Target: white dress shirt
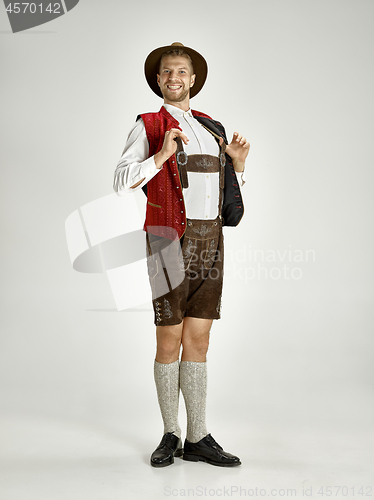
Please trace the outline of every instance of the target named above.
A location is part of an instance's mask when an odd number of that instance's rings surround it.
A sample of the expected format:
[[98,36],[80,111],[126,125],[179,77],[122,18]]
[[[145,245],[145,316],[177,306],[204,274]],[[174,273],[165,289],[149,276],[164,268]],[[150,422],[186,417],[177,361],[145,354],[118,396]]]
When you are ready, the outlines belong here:
[[[143,121],[139,119],[135,124],[129,134],[124,151],[116,168],[114,180],[114,188],[118,195],[123,195],[141,188],[161,170],[156,167],[153,156],[149,158],[149,146]],[[219,172],[207,173],[187,172],[189,187],[183,190],[186,214],[189,219],[215,219],[218,215],[219,187]],[[213,135],[202,126],[193,116],[190,109],[186,112],[170,104],[164,104],[165,109],[178,121],[183,133],[188,137],[189,141],[186,146],[183,142],[183,148],[187,155],[196,154],[207,154],[215,156],[219,156],[219,147]],[[240,187],[245,184],[244,172],[236,173]],[[135,188],[130,187],[144,178],[144,181]]]

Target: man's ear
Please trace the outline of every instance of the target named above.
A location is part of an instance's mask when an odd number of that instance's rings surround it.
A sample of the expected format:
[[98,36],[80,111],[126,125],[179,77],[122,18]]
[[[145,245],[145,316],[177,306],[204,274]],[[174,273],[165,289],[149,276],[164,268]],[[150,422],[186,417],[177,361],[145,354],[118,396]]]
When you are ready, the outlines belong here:
[[160,76],[161,75],[157,74],[157,83],[160,87]]
[[194,73],[191,77],[191,81],[190,88],[195,84],[195,80],[196,76]]

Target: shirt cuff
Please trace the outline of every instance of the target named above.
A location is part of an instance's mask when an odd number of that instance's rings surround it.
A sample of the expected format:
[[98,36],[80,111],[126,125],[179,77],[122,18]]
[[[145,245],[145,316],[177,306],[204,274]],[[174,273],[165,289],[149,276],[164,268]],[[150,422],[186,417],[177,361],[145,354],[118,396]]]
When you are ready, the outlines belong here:
[[151,157],[142,162],[141,166],[141,170],[140,177],[146,177],[144,178],[149,179],[151,178],[161,169],[157,169],[157,167],[154,160],[154,156]]
[[245,183],[246,181],[245,176],[245,172],[237,172],[235,171],[237,178],[238,183],[241,188]]

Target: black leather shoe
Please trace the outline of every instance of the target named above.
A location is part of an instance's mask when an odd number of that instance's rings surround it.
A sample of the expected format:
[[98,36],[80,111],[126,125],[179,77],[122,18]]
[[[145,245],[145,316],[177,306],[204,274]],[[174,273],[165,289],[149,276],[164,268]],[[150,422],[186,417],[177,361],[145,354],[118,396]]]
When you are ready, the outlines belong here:
[[169,433],[165,433],[159,445],[156,449],[151,456],[150,462],[153,467],[164,467],[170,465],[174,463],[174,457],[178,457],[182,456],[183,452],[183,447],[181,439],[173,433],[167,432]]
[[241,465],[240,459],[236,456],[224,451],[222,447],[218,444],[210,434],[209,434],[196,443],[191,443],[186,439],[184,444],[183,459],[185,460],[197,462],[198,461],[203,461],[213,465],[225,467],[231,467]]

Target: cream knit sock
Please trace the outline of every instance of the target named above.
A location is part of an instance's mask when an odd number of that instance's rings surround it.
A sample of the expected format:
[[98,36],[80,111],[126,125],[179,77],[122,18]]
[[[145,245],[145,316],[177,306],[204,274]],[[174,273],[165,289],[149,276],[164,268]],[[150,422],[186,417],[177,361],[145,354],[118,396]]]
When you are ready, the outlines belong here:
[[187,414],[187,440],[193,443],[198,442],[207,435],[206,422],[206,406],[207,384],[207,367],[206,362],[181,361],[180,366],[180,386],[185,402]]
[[154,366],[154,375],[158,399],[164,425],[164,434],[168,432],[173,432],[176,436],[181,437],[181,430],[178,423],[179,391],[179,360],[169,364],[158,363],[155,359]]

